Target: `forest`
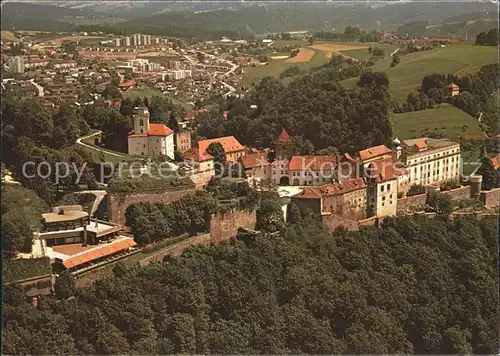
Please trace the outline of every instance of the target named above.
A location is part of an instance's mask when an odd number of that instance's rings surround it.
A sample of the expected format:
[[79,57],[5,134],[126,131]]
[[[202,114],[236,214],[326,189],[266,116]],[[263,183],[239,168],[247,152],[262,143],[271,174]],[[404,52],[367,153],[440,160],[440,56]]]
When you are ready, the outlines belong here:
[[[314,72],[301,77],[286,86],[276,78],[268,77],[264,78],[247,97],[223,103],[223,110],[230,110],[227,120],[222,120],[219,115],[200,115],[198,134],[203,137],[212,138],[227,135],[233,135],[244,145],[260,147],[273,147],[273,143],[283,127],[292,137],[300,154],[316,154],[338,151],[350,153],[368,147],[388,143],[392,135],[392,129],[389,117],[390,98],[388,90],[389,81],[385,73],[374,73],[364,70],[363,65],[336,55],[327,65]],[[360,75],[357,90],[345,90],[337,82]],[[258,109],[252,109],[251,105],[256,105]]]
[[113,276],[76,291],[73,282],[65,275],[56,286],[57,298],[42,298],[37,309],[26,303],[22,291],[14,286],[4,287],[3,301],[2,340],[4,354],[283,354],[385,354],[406,353],[429,354],[491,354],[498,351],[498,239],[496,219],[456,218],[395,217],[387,219],[379,229],[365,228],[358,232],[349,232],[341,228],[329,234],[309,213],[292,206],[289,225],[276,226],[279,207],[269,200],[265,211],[259,211],[260,233],[240,233],[232,244],[190,248],[179,258],[166,257],[163,264],[157,263],[144,268],[116,265]]
[[[395,104],[394,112],[398,112],[417,111],[435,107],[443,102],[448,102],[472,116],[476,118],[483,114],[482,122],[485,129],[489,134],[497,135],[500,131],[499,123],[500,115],[497,105],[491,105],[490,102],[493,96],[498,90],[498,83],[499,69],[497,64],[485,65],[476,73],[460,77],[451,74],[433,73],[425,76],[422,80],[421,88],[419,91],[410,93],[407,98],[407,102],[400,106]],[[460,95],[452,97],[449,93],[447,86],[453,82],[460,87]]]

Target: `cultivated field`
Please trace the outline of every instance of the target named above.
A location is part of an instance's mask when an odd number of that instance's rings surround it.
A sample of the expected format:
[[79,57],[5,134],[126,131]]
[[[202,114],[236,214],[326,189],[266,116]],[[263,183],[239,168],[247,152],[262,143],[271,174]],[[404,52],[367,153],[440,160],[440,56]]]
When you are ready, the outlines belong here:
[[21,40],[15,36],[11,31],[6,31],[2,30],[1,33],[1,41],[5,43],[8,42],[18,42]]
[[300,63],[309,62],[315,54],[315,51],[307,48],[300,48],[300,50],[298,54],[294,57],[289,58],[284,62],[289,63]]
[[327,58],[325,52],[317,50],[313,50],[314,53],[308,62],[289,63],[286,59],[277,59],[271,60],[266,66],[251,67],[245,68],[245,74],[241,84],[245,85],[249,85],[253,83],[259,83],[261,79],[267,76],[273,76],[278,77],[284,70],[293,65],[297,66],[302,70],[307,70],[315,67],[319,67],[329,61],[329,58]]
[[425,110],[392,115],[393,131],[393,136],[402,139],[408,139],[421,137],[425,137],[431,133],[440,134],[450,139],[455,140],[460,136],[465,135],[480,135],[482,131],[477,120],[461,110],[449,104],[441,104],[439,108]]
[[[443,48],[439,48],[428,51],[418,52],[402,56],[400,62],[396,67],[390,68],[390,64],[393,59],[389,56],[380,60],[372,67],[372,71],[385,71],[389,77],[390,83],[391,98],[403,104],[409,92],[417,90],[420,86],[422,80],[425,75],[435,73],[456,74],[461,76],[475,72],[485,65],[497,62],[497,54],[496,47],[484,46],[475,46],[471,44],[461,44],[459,45],[453,45]],[[358,78],[354,78],[343,82],[344,86],[348,88],[354,88]]]

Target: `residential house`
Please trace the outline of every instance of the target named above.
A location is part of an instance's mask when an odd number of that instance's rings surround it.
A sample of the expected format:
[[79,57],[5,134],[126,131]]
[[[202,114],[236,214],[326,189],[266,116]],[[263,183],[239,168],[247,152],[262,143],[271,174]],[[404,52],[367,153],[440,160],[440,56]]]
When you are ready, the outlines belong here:
[[460,94],[460,90],[459,86],[454,83],[452,83],[447,86],[448,93],[446,93],[450,96],[456,96]]

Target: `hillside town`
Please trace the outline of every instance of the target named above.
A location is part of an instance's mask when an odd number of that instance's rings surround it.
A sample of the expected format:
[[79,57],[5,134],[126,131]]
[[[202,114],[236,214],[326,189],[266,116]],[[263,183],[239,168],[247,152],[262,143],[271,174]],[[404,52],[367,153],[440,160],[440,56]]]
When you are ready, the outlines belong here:
[[[162,35],[153,28],[107,31],[91,31],[10,31],[15,38],[1,42],[2,150],[2,226],[5,303],[6,354],[236,354],[491,353],[494,342],[495,268],[498,262],[498,215],[500,211],[500,131],[498,107],[498,66],[490,61],[491,32],[479,34],[473,49],[486,58],[449,69],[433,68],[420,76],[427,54],[452,52],[473,47],[460,36],[423,36],[394,31],[367,30],[353,25],[342,29],[290,31],[207,40]],[[413,69],[414,82],[403,82]]]

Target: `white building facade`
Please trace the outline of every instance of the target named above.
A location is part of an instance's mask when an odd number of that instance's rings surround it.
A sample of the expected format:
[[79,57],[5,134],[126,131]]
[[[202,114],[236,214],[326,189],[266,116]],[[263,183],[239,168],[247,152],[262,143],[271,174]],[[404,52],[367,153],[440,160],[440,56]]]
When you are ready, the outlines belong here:
[[133,116],[134,126],[134,130],[128,137],[128,154],[136,156],[167,156],[172,159],[174,159],[174,132],[169,128],[163,124],[149,124],[149,113],[147,108],[142,107],[140,108],[134,108],[135,112]]

